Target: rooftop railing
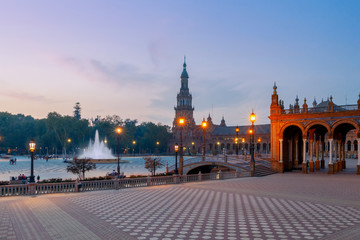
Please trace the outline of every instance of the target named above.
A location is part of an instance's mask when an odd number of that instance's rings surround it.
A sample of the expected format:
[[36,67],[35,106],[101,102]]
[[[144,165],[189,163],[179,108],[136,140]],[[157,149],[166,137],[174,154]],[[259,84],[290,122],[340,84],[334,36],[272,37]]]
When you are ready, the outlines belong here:
[[[331,107],[313,107],[307,108],[307,113],[320,113],[337,112],[352,111],[359,110],[357,105],[356,104],[354,105],[348,105],[334,106],[333,112],[330,108]],[[304,109],[302,108],[293,108],[289,109],[286,109],[282,110],[282,114],[301,114],[305,113]]]

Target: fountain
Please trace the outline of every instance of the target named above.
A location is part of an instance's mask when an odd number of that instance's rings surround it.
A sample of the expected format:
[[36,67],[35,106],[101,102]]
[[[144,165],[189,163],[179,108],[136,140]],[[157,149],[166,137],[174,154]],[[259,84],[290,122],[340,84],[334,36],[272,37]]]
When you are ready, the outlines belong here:
[[[97,131],[96,129],[94,142],[90,141],[88,146],[81,155],[76,158],[79,159],[90,159],[91,162],[98,163],[113,163],[117,162],[117,157],[112,154],[110,149],[108,148],[104,142],[105,141],[100,141],[99,136],[98,129]],[[127,162],[128,163],[130,161],[124,160],[119,160],[123,163]]]

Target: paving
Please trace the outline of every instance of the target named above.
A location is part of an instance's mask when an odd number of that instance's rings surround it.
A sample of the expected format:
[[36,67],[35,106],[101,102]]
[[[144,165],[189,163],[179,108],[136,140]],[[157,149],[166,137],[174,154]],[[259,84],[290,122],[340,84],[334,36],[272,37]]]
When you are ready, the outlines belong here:
[[353,174],[339,174],[335,175],[315,174],[286,173],[260,177],[235,179],[129,189],[45,195],[39,196],[5,197],[0,199],[0,239],[138,239],[164,240],[181,239],[288,239],[360,239],[360,176]]

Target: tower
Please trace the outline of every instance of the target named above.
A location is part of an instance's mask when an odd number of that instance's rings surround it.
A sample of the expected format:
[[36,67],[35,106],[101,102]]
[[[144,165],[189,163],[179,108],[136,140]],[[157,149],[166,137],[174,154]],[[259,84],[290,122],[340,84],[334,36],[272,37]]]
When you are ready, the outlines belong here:
[[173,128],[176,128],[178,123],[178,119],[181,117],[185,118],[185,128],[192,128],[195,126],[195,122],[193,117],[193,113],[194,109],[192,105],[192,96],[189,91],[188,82],[189,76],[186,69],[187,65],[186,64],[186,59],[184,58],[183,70],[180,79],[181,77],[181,86],[180,91],[177,95],[177,103],[176,107],[174,107],[175,112],[175,116],[173,124]]

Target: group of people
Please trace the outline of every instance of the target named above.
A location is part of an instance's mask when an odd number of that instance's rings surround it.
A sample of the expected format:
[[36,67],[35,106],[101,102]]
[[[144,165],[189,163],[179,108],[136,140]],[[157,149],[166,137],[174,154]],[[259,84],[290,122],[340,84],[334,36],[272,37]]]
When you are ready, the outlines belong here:
[[17,159],[15,158],[11,158],[9,161],[10,165],[16,165],[16,163]]
[[26,180],[26,176],[23,174],[21,174],[18,176],[18,180]]

